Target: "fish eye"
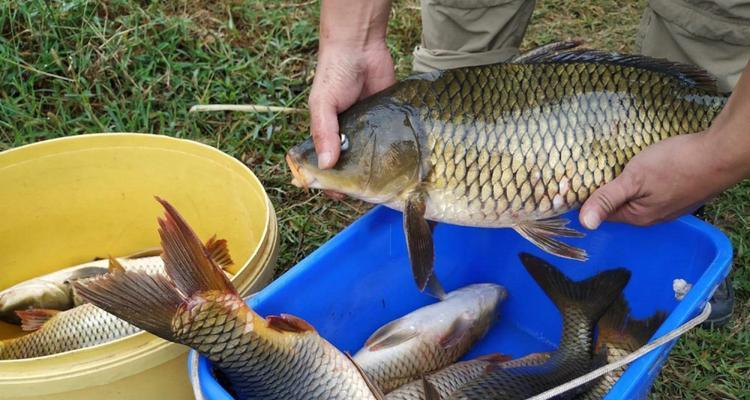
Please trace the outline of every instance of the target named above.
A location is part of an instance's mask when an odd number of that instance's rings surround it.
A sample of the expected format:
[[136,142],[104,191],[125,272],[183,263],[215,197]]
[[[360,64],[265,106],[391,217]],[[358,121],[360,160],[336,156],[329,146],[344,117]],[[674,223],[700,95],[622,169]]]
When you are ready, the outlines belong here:
[[341,134],[341,151],[345,151],[349,149],[349,142],[347,137],[345,134]]

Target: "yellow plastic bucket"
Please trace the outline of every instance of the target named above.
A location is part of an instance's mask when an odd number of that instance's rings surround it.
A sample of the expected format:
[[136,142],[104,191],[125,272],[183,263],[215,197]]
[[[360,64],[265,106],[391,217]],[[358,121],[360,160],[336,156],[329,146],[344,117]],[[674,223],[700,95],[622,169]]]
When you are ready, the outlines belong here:
[[[109,255],[123,255],[158,245],[157,219],[164,212],[153,196],[159,196],[171,202],[204,240],[213,235],[227,239],[230,253],[235,262],[232,282],[245,296],[260,289],[272,280],[278,247],[277,223],[273,208],[259,180],[244,164],[212,147],[192,141],[154,135],[125,133],[84,135],[46,141],[0,152],[0,289],[55,270]],[[55,355],[24,360],[0,361],[0,399],[134,399],[143,400],[188,399],[193,397],[186,367],[187,348],[142,332],[110,343]],[[21,334],[17,327],[0,323],[0,339]]]

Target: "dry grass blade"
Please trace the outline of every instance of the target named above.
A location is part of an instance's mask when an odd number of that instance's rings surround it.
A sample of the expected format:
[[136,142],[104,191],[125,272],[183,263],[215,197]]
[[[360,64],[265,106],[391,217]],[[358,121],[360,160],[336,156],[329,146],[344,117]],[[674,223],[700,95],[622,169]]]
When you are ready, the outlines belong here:
[[278,106],[250,105],[228,104],[213,104],[211,105],[195,105],[190,108],[190,112],[203,112],[226,111],[248,112],[253,113],[261,113],[266,112],[290,114],[291,113],[308,113],[307,109]]

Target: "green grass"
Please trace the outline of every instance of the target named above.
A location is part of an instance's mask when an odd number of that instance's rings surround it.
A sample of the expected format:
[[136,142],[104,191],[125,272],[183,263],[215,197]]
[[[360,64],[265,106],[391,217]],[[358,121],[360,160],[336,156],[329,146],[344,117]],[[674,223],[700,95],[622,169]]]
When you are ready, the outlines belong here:
[[[318,194],[310,196],[292,187],[282,156],[287,148],[307,137],[309,127],[306,115],[222,113],[188,114],[191,105],[201,103],[246,103],[305,107],[315,65],[318,2],[306,2],[297,7],[293,1],[177,0],[162,2],[139,0],[0,0],[0,150],[51,138],[97,132],[147,132],[194,139],[216,147],[246,163],[262,179],[277,210],[282,237],[278,273],[284,272],[370,207],[358,201],[334,202]],[[729,234],[736,250],[736,266],[733,274],[738,300],[735,318],[729,327],[718,331],[694,330],[679,342],[655,387],[654,399],[693,398],[745,398],[750,391],[750,275],[750,222],[750,183],[744,182],[709,204],[706,218]],[[635,50],[635,36],[644,2],[547,0],[538,2],[523,48],[560,39],[583,38],[591,46],[614,50]],[[408,73],[411,63],[411,51],[420,39],[418,1],[397,1],[390,25],[389,43],[401,77]]]

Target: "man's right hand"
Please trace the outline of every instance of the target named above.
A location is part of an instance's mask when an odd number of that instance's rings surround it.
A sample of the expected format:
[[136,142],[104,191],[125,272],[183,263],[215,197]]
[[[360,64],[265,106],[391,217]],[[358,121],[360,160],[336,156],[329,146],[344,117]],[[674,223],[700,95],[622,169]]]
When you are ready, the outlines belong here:
[[340,151],[340,139],[337,115],[361,99],[392,85],[396,81],[392,58],[385,43],[385,33],[391,1],[379,0],[324,0],[322,4],[320,30],[320,43],[317,68],[308,103],[310,108],[312,135],[318,157],[318,168],[325,169],[333,167],[338,159]]

